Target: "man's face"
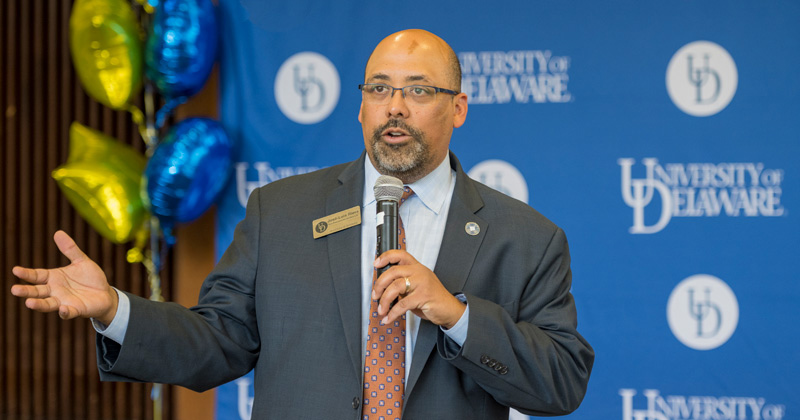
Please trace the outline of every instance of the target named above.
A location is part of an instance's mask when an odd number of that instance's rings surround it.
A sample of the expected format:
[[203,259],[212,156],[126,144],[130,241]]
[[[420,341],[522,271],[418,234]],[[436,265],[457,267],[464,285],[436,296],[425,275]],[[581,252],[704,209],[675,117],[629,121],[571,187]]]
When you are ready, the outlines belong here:
[[[466,94],[455,96],[439,92],[433,102],[419,105],[411,99],[404,99],[401,91],[395,91],[388,103],[382,104],[371,103],[363,97],[359,115],[367,152],[372,163],[380,173],[397,177],[405,183],[411,183],[427,175],[441,163],[447,153],[453,128],[462,125],[466,114]],[[387,38],[377,46],[367,65],[365,83],[381,83],[400,88],[409,85],[427,85],[452,89],[446,51],[435,41],[441,41],[426,34],[406,31]]]

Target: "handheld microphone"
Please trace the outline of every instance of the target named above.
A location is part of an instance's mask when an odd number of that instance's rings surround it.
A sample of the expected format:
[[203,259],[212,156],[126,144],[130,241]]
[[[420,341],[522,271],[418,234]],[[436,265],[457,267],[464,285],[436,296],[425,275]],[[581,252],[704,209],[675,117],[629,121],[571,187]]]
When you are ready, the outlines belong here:
[[[376,213],[377,255],[392,249],[400,249],[398,241],[399,218],[398,213],[399,202],[404,192],[402,181],[397,178],[385,175],[380,175],[376,181],[373,189],[376,200]],[[388,264],[378,270],[378,276],[388,269],[392,264]]]

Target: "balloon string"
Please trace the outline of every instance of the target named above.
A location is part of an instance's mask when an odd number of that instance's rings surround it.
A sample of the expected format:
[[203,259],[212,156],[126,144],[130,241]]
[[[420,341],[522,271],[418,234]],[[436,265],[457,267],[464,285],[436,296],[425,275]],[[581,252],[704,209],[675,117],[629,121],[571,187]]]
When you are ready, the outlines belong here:
[[128,105],[127,111],[131,113],[133,122],[138,126],[139,133],[146,145],[148,150],[148,155],[150,154],[150,150],[157,144],[157,138],[155,128],[151,129],[145,120],[145,116],[139,108],[134,105]]
[[[150,247],[147,257],[142,259],[142,264],[147,268],[149,285],[151,291],[150,300],[163,302],[164,298],[161,292],[160,270],[166,255],[160,252],[160,230],[159,221],[156,216],[151,215],[147,224],[149,233]],[[131,111],[134,122],[138,125],[140,133],[147,147],[146,155],[149,159],[153,154],[159,142],[157,126],[155,124],[155,99],[153,83],[145,76],[144,93],[145,116],[138,108],[131,106],[136,111]],[[154,384],[151,393],[151,399],[153,403],[153,420],[162,420],[163,408],[163,390],[161,384]],[[142,27],[146,33],[150,26],[150,19],[154,9],[147,0],[137,0],[146,13],[140,15]],[[143,239],[137,248],[141,250],[146,239]]]
[[152,155],[155,147],[158,143],[158,134],[157,127],[155,123],[155,99],[153,83],[146,79],[144,93],[144,100],[146,116],[146,131],[150,141],[148,144],[148,157]]
[[162,418],[163,405],[162,388],[162,384],[154,384],[151,393],[151,398],[154,402],[154,420],[161,420]]
[[143,262],[148,271],[148,277],[151,293],[150,300],[162,302],[164,299],[161,293],[161,289],[160,272],[163,259],[163,255],[160,251],[159,228],[159,222],[157,217],[151,215],[150,222],[150,257]]
[[156,121],[156,125],[158,128],[162,127],[165,121],[176,107],[186,102],[189,97],[184,96],[170,99],[157,113]]

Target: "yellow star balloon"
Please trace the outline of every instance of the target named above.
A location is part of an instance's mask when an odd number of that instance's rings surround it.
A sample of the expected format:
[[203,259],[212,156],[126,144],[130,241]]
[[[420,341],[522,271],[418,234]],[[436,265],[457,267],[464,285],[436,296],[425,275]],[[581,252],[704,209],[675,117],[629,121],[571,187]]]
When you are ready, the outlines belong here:
[[75,122],[70,126],[70,141],[68,161],[53,171],[52,175],[62,191],[79,214],[104,237],[116,243],[127,242],[141,233],[149,216],[141,200],[140,187],[142,177],[146,164],[146,159],[142,154],[102,133]]
[[124,0],[77,0],[73,6],[69,22],[70,48],[74,66],[87,93],[95,99],[114,109],[127,109],[129,99],[137,93],[141,85],[143,65],[142,54],[142,31],[128,1]]

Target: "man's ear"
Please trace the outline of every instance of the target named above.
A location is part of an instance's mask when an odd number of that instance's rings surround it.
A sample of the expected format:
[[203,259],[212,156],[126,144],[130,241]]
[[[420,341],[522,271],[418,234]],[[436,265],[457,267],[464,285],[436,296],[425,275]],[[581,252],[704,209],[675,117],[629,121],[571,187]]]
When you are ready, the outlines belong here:
[[454,128],[457,128],[464,124],[467,115],[468,107],[468,99],[466,94],[462,92],[455,96],[454,101]]

